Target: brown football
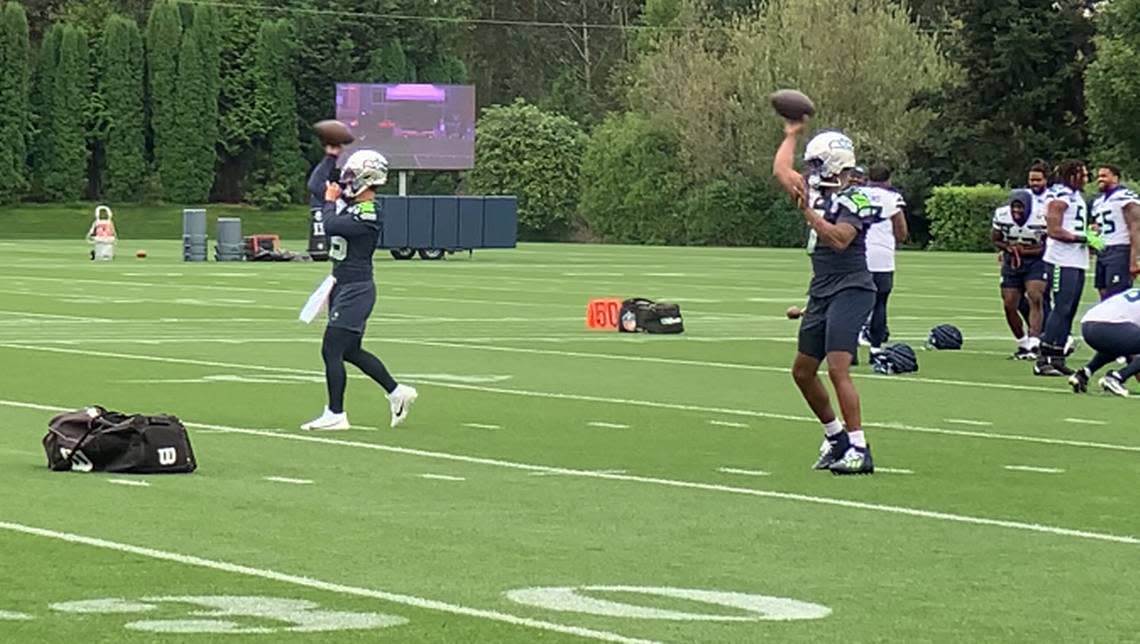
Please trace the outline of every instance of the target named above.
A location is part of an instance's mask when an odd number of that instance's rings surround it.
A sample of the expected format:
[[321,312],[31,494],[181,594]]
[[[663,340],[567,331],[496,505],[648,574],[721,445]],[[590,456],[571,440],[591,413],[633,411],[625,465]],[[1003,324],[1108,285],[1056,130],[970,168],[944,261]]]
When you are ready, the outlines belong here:
[[797,121],[814,114],[815,110],[814,104],[808,96],[796,90],[784,89],[774,92],[770,97],[771,105],[779,115],[788,120]]
[[321,141],[326,145],[344,145],[351,144],[355,139],[348,126],[342,122],[335,120],[323,120],[316,123],[313,127]]

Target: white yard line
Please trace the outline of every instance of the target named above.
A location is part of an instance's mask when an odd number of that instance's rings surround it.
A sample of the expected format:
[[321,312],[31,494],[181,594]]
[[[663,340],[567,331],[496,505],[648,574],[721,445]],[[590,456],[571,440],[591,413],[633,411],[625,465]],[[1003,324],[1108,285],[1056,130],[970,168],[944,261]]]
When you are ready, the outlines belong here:
[[274,476],[264,477],[266,481],[298,485],[306,485],[313,484],[313,480]]
[[0,529],[20,533],[100,548],[132,555],[252,577],[329,592],[368,598],[419,608],[484,619],[541,630],[577,636],[595,640],[628,644],[652,644],[651,640],[628,638],[615,633],[521,617],[496,611],[479,609],[415,596],[353,586],[238,564],[106,540],[98,538],[7,522],[0,522]]
[[1069,418],[1064,418],[1064,422],[1075,424],[1092,425],[1099,426],[1108,425],[1108,423],[1104,421],[1094,420],[1089,419]]
[[721,467],[716,471],[723,473],[759,477],[770,476],[770,472],[755,470],[749,470],[727,467]]
[[889,468],[877,467],[876,465],[875,470],[876,473],[900,474],[909,475],[914,474],[914,471],[909,469]]
[[[487,393],[545,399],[603,403],[624,406],[634,406],[717,415],[748,417],[817,424],[818,420],[812,417],[748,410],[702,406],[576,394],[568,394],[442,382],[431,382],[425,384],[438,387]],[[893,422],[864,423],[866,428],[1007,441],[1140,453],[1140,446],[1001,433],[981,432],[919,426]],[[284,373],[317,376],[323,375],[323,371],[314,370],[178,358],[54,347],[43,347],[19,344],[0,343],[0,347],[25,350],[172,364],[181,364],[273,373]]]
[[1065,469],[1032,466],[1014,465],[1005,465],[1004,469],[1012,471],[1051,474],[1057,474],[1064,473]]
[[464,427],[476,429],[494,430],[501,429],[501,426],[493,424],[471,423],[463,423],[462,426]]
[[[626,474],[628,470],[613,469],[615,470],[592,470],[591,473],[598,474]],[[551,476],[559,476],[564,474],[555,472],[541,471],[537,471],[535,472],[530,472],[529,475],[538,477]]]
[[613,423],[598,421],[587,422],[588,426],[599,428],[614,429],[628,429],[629,425]]
[[421,478],[434,480],[453,481],[466,481],[466,478],[454,476],[433,474],[425,473],[418,476]]
[[987,421],[982,421],[966,419],[956,419],[948,418],[943,421],[950,424],[955,424],[964,425],[984,427],[993,426],[994,423]]
[[[1016,521],[964,515],[921,509],[786,492],[727,486],[680,480],[622,474],[609,474],[598,472],[517,462],[458,454],[423,450],[373,443],[344,440],[304,434],[241,428],[210,424],[186,422],[186,426],[222,430],[228,433],[338,446],[355,450],[369,450],[457,462],[484,465],[530,472],[545,472],[562,475],[731,494],[877,512],[963,524],[979,525],[1105,542],[1140,545],[1140,538]],[[64,407],[0,400],[0,405],[12,407],[55,412],[66,411]]]
[[138,487],[149,487],[150,485],[147,481],[143,480],[119,479],[108,479],[107,482],[110,483],[120,485]]
[[747,428],[750,426],[744,423],[716,420],[710,420],[709,423],[710,425],[726,427],[737,428]]

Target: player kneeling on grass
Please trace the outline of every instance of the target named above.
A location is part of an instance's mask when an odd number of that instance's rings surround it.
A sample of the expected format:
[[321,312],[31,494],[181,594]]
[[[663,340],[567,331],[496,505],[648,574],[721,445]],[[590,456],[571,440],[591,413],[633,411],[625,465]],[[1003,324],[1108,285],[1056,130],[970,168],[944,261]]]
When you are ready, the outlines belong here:
[[[327,182],[322,216],[329,241],[329,256],[333,263],[332,273],[335,283],[329,299],[328,323],[322,345],[328,393],[328,405],[320,417],[302,426],[302,430],[342,430],[351,427],[343,407],[347,378],[345,362],[353,364],[383,387],[390,401],[392,428],[402,423],[418,394],[414,388],[398,384],[378,358],[361,347],[366,324],[376,301],[376,287],[373,277],[373,256],[381,229],[378,206],[375,202],[375,189],[386,183],[388,164],[384,156],[372,150],[360,150],[351,155],[342,169],[341,183]],[[343,196],[351,205],[338,214],[336,203]]]
[[[810,299],[800,326],[797,355],[793,367],[793,377],[803,396],[824,427],[825,437],[815,469],[829,470],[835,474],[870,474],[874,470],[870,449],[862,430],[860,400],[849,372],[858,347],[859,334],[874,305],[876,286],[867,265],[865,236],[872,207],[870,199],[856,188],[850,188],[851,171],[856,165],[853,142],[839,132],[822,132],[808,143],[804,157],[811,174],[807,180],[793,168],[793,162],[798,136],[804,129],[805,123],[789,121],[785,127],[785,137],[775,156],[772,170],[782,186],[796,202],[815,235],[811,251],[813,274],[809,291]],[[840,404],[846,427],[837,419],[827,391],[818,375],[818,369],[826,356],[830,377]]]
[[[1140,356],[1140,289],[1131,289],[1104,300],[1085,314],[1081,321],[1081,331],[1085,342],[1097,352],[1092,360],[1068,379],[1075,393],[1087,392],[1088,384],[1093,374],[1103,367],[1121,357],[1130,356]],[[1111,372],[1099,381],[1104,390],[1119,396],[1128,396],[1129,392],[1124,383],[1130,378],[1140,374],[1140,358],[1134,358],[1125,369],[1118,372]]]

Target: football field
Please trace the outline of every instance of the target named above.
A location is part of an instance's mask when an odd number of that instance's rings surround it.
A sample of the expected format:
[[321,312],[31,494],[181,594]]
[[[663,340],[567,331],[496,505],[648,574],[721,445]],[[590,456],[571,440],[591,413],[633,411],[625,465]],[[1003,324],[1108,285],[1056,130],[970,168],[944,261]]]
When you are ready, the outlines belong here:
[[[327,264],[183,264],[177,241],[122,244],[115,263],[94,265],[82,242],[0,242],[0,642],[810,642],[1135,642],[1140,538],[1138,403],[1098,392],[1076,397],[1062,379],[1033,378],[1030,364],[1006,359],[1015,346],[1001,316],[996,263],[991,255],[901,253],[891,308],[891,339],[920,347],[931,326],[953,322],[967,336],[963,352],[919,352],[919,373],[888,378],[857,367],[867,432],[879,471],[872,477],[838,477],[812,470],[821,432],[789,376],[797,325],[783,318],[786,307],[802,304],[810,270],[804,252],[791,250],[532,245],[433,262],[395,262],[377,253],[378,304],[364,344],[421,394],[406,424],[393,431],[381,389],[351,368],[346,407],[354,430],[313,434],[297,430],[325,404],[319,348],[323,325],[298,323],[297,312],[328,270]],[[192,475],[143,476],[49,472],[39,442],[53,413],[91,404],[127,412],[176,414],[188,425],[200,468]],[[687,332],[675,338],[586,331],[585,308],[589,298],[638,296],[675,301],[683,307]],[[1090,285],[1082,311],[1096,299]]]

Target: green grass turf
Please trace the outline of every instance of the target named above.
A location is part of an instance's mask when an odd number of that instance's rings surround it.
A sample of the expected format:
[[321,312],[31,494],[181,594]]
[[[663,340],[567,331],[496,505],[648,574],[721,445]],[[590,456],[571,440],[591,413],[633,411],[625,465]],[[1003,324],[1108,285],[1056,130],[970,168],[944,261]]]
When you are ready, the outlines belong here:
[[[318,326],[296,322],[297,310],[328,268],[319,264],[182,264],[176,242],[148,242],[151,258],[92,265],[82,242],[5,241],[0,250],[0,553],[0,641],[243,641],[572,642],[616,637],[667,642],[787,642],[1123,641],[1135,638],[1132,616],[1140,584],[1129,571],[1140,550],[1135,491],[1140,480],[1135,401],[1070,393],[1062,380],[1032,378],[1029,364],[1005,359],[1013,347],[1000,312],[996,266],[990,256],[902,253],[891,310],[892,337],[918,345],[933,325],[953,321],[967,336],[965,352],[921,353],[919,374],[884,378],[858,368],[867,428],[879,467],[911,471],[851,479],[810,471],[820,433],[787,374],[797,328],[782,312],[803,299],[808,260],[798,251],[533,245],[434,262],[395,262],[378,253],[380,300],[365,343],[422,394],[406,426],[389,430],[386,401],[370,380],[351,379],[347,409],[358,430],[313,436],[295,430],[324,405]],[[39,443],[52,410],[92,403],[128,411],[176,413],[190,425],[201,470],[190,476],[142,477],[48,473]],[[571,586],[676,587],[781,597],[826,606],[831,615],[806,621],[663,620],[556,610],[517,603],[505,595],[513,589]],[[296,624],[259,613],[218,617],[218,610],[182,601],[150,599],[141,613],[68,613],[51,607],[58,602],[204,596],[308,600],[324,611],[395,616],[406,624],[362,630],[283,632]],[[585,301],[605,296],[670,298],[683,304],[688,332],[682,337],[630,337],[584,330]],[[590,597],[699,615],[747,615],[736,609],[641,593],[583,590]],[[262,628],[265,634],[156,634],[138,627],[138,621],[185,629]],[[1052,468],[1057,474],[1010,470],[1006,466]],[[269,481],[268,476],[312,481],[304,485]],[[112,484],[122,478],[150,483],[147,487]]]
[[[96,203],[77,203],[73,204],[24,204],[0,207],[0,238],[13,239],[53,239],[68,240],[83,239],[93,220]],[[205,208],[207,212],[209,237],[216,240],[216,218],[221,217],[236,217],[242,220],[244,234],[272,234],[299,239],[308,234],[308,207],[292,206],[279,211],[268,211],[249,206],[229,204],[210,204],[205,206],[189,206]],[[113,207],[114,219],[119,237],[125,244],[133,247],[139,240],[162,239],[180,239],[182,234],[182,213],[184,206],[168,204],[124,204]],[[305,248],[302,243],[294,247],[301,251]]]

